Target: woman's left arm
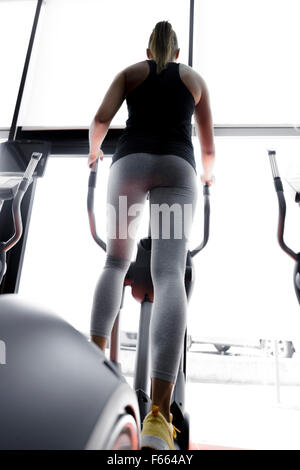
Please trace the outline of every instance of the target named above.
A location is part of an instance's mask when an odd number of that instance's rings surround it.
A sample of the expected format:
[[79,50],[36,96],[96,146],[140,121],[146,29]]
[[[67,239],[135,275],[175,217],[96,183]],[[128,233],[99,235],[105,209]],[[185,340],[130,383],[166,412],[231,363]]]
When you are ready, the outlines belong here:
[[122,104],[125,98],[126,80],[126,75],[125,71],[121,71],[115,78],[109,88],[90,126],[89,133],[89,156],[88,165],[91,166],[96,161],[99,156],[103,160],[103,154],[100,148],[109,128],[110,123]]

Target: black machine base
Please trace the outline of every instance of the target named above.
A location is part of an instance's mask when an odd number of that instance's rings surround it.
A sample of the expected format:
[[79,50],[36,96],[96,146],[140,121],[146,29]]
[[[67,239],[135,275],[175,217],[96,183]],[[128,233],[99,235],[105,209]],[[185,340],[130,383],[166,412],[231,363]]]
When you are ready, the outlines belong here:
[[136,396],[137,396],[140,413],[141,427],[144,419],[149,412],[150,412],[151,406],[151,400],[150,398],[144,391],[139,389],[140,390],[136,390]]
[[177,433],[177,437],[174,440],[175,447],[182,449],[189,449],[189,428],[190,430],[189,421],[190,423],[188,412],[183,414],[177,403],[173,402],[171,406],[171,412],[173,416],[173,424],[180,432]]

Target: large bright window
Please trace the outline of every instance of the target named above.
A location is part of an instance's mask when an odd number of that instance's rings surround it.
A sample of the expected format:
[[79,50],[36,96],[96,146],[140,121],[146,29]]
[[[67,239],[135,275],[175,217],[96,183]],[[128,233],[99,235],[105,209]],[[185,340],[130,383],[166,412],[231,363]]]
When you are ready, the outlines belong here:
[[[158,21],[169,20],[177,33],[181,51],[181,61],[187,62],[188,50],[189,2],[184,0],[153,0],[149,1],[131,0],[48,0],[44,5],[36,38],[32,61],[25,94],[23,111],[19,122],[24,126],[65,127],[77,127],[89,125],[108,87],[116,74],[124,68],[132,64],[146,59],[146,51],[150,34]],[[112,125],[117,126],[124,126],[127,118],[125,103],[114,119]]]
[[300,67],[298,56],[300,37],[299,23],[300,5],[299,0],[195,0],[195,11],[194,66],[203,76],[209,88],[215,124],[295,125],[300,123]]
[[[43,4],[33,50],[20,116],[19,124],[30,127],[84,127],[88,126],[108,87],[116,74],[125,67],[146,58],[145,52],[150,34],[157,21],[169,20],[177,33],[181,51],[179,62],[188,63],[189,21],[190,2],[186,0],[143,1],[133,0],[48,0]],[[299,90],[300,66],[297,58],[300,35],[298,24],[300,5],[298,0],[254,0],[250,1],[230,0],[195,0],[193,66],[205,79],[209,89],[214,121],[216,125],[280,125],[299,126],[300,94]],[[23,66],[36,4],[35,0],[0,0],[1,32],[0,30],[2,72],[0,78],[0,127],[8,127],[11,120]],[[124,126],[126,118],[126,107],[124,103],[112,122],[112,126]]]
[[[299,235],[300,223],[300,209],[290,197],[288,185],[284,179],[295,175],[300,175],[300,141],[296,138],[289,139],[271,138],[220,138],[215,138],[217,161],[215,170],[216,184],[211,189],[211,230],[209,243],[203,252],[195,258],[196,274],[195,289],[191,301],[189,318],[191,331],[197,330],[200,336],[204,335],[235,338],[293,338],[300,344],[300,323],[299,306],[294,292],[293,281],[294,262],[280,250],[277,239],[278,203],[273,183],[267,149],[277,149],[277,160],[285,187],[288,209],[286,223],[285,240],[296,252],[300,251]],[[196,220],[192,236],[201,238]],[[200,196],[197,216],[202,220],[202,201]]]
[[36,0],[0,0],[0,18],[1,22],[0,33],[0,58],[1,62],[0,85],[0,127],[6,128],[10,126],[17,97],[30,35],[33,22],[36,5]]

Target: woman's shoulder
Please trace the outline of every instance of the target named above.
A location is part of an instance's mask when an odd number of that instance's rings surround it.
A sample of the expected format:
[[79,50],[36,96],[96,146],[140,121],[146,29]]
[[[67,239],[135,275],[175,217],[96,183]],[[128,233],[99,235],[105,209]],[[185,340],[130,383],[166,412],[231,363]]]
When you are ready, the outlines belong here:
[[149,66],[146,59],[143,61],[139,62],[131,65],[124,69],[124,72],[126,80],[126,95],[135,88],[146,79],[149,73]]
[[150,70],[149,69],[148,61],[146,60],[142,60],[144,61],[137,62],[128,66],[124,69],[124,71],[126,74],[135,73],[146,71]]
[[196,105],[197,103],[200,99],[203,87],[204,87],[205,83],[201,75],[190,66],[182,63],[179,63],[179,74],[181,79],[186,86],[192,94],[194,97]]
[[203,80],[202,76],[194,69],[190,66],[183,63],[179,63],[179,68],[180,76],[183,77],[188,77],[192,79],[201,83]]

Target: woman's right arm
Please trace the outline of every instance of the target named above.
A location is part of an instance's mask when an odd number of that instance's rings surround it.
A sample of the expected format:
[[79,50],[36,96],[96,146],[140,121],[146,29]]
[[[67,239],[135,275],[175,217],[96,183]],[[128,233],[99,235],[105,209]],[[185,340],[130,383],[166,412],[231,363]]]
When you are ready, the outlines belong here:
[[214,137],[212,116],[210,107],[208,89],[203,79],[199,76],[201,88],[201,95],[199,101],[195,107],[195,117],[197,134],[200,142],[202,157],[202,162],[204,173],[202,178],[204,183],[212,184],[213,174],[213,170],[215,159],[215,154]]

